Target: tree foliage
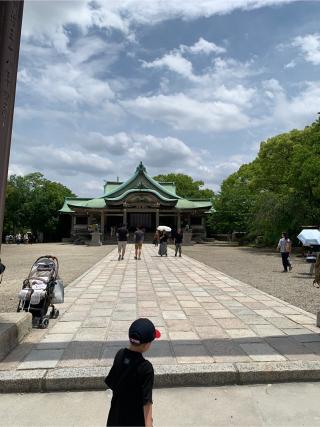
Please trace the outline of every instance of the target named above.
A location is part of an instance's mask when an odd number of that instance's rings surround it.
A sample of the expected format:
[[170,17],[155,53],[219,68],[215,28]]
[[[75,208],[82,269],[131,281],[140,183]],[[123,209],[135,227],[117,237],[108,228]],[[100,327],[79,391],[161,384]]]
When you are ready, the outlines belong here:
[[4,234],[13,234],[30,230],[35,234],[42,232],[48,238],[53,238],[58,231],[59,225],[59,215],[58,211],[63,204],[65,197],[73,196],[71,190],[59,183],[45,179],[41,173],[36,172],[23,176],[13,175],[9,177],[6,192],[6,199],[4,225]]
[[210,219],[211,228],[219,232],[246,231],[252,236],[262,236],[265,243],[270,244],[274,242],[282,231],[287,231],[293,236],[299,233],[302,225],[319,225],[320,219],[320,120],[302,130],[296,130],[273,137],[262,143],[256,159],[248,165],[244,165],[235,173],[229,176],[222,184],[220,193],[215,196],[214,201],[215,212]]
[[194,198],[211,199],[215,193],[210,189],[206,189],[200,188],[204,186],[204,182],[200,180],[194,181],[192,177],[181,173],[175,174],[177,173],[170,173],[165,175],[158,175],[153,178],[159,182],[171,182],[175,183],[176,187],[176,193],[180,196],[186,198]]

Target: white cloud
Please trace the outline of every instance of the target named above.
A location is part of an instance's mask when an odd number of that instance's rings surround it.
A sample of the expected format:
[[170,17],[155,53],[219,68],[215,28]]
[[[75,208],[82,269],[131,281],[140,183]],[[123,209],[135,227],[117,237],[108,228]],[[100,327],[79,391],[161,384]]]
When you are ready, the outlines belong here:
[[89,133],[87,148],[91,150],[95,150],[99,152],[103,152],[115,155],[122,155],[127,152],[131,143],[132,143],[132,139],[129,135],[124,132],[122,132],[112,135],[104,135],[98,132]]
[[250,122],[249,117],[241,111],[239,107],[233,103],[217,101],[209,102],[208,101],[202,102],[191,98],[182,93],[171,95],[161,95],[146,97],[141,96],[133,100],[128,100],[121,103],[129,112],[137,116],[145,119],[158,120],[179,130],[196,130],[204,132],[241,129],[249,126]]
[[58,51],[63,52],[68,48],[69,38],[67,27],[69,25],[76,25],[84,35],[94,26],[105,30],[112,29],[116,29],[128,35],[128,25],[127,21],[121,14],[119,9],[101,1],[92,2],[91,0],[63,1],[49,1],[26,1],[24,12],[24,16],[22,33],[23,37],[35,39],[42,44],[54,46]]
[[153,25],[166,20],[175,19],[193,20],[202,17],[208,17],[218,14],[226,14],[238,9],[247,10],[293,2],[297,0],[200,0],[173,0],[109,0],[108,2],[101,0],[56,1],[30,1],[25,2],[23,29],[23,37],[33,37],[40,41],[41,35],[46,36],[42,38],[42,43],[50,43],[60,51],[64,51],[68,46],[68,25],[75,25],[81,30],[83,34],[87,34],[89,28],[94,26],[107,31],[111,29],[120,31],[131,39],[135,38],[130,28],[137,24]]
[[25,68],[20,71],[18,81],[21,86],[21,90],[28,90],[31,94],[37,93],[43,98],[51,102],[57,102],[62,104],[67,103],[75,105],[80,104],[98,105],[106,101],[114,98],[114,93],[107,81],[104,81],[90,75],[90,71],[86,70],[85,67],[80,67],[67,61],[67,62],[50,63],[39,69],[31,67],[31,72]]
[[92,154],[84,153],[79,150],[52,146],[47,144],[43,145],[31,144],[29,143],[28,147],[15,153],[15,163],[18,167],[22,167],[19,165],[28,165],[29,170],[48,171],[55,173],[58,176],[73,176],[82,173],[93,175],[103,176],[108,171],[113,171],[115,167],[114,163],[104,156],[104,158],[96,154]]
[[263,83],[266,95],[270,101],[269,108],[270,109],[269,116],[264,121],[277,125],[281,124],[283,131],[288,129],[306,125],[309,122],[314,120],[319,109],[320,89],[320,81],[310,82],[305,82],[303,87],[297,95],[293,96],[289,96],[285,90],[276,79],[272,79]]
[[173,164],[183,165],[186,164],[193,165],[199,160],[199,155],[183,142],[177,138],[169,137],[158,137],[148,134],[141,134],[135,133],[131,134],[123,132],[111,135],[104,135],[98,132],[91,132],[89,135],[89,143],[86,147],[91,150],[93,149],[100,153],[106,153],[107,155],[126,156],[133,161],[138,162],[142,160],[147,162],[152,167],[160,167],[165,163],[167,166]]
[[15,175],[22,176],[26,174],[27,172],[27,171],[22,165],[13,163],[10,163],[10,166],[8,170],[8,176]]
[[161,68],[165,67],[172,71],[192,80],[192,79],[196,79],[193,73],[192,67],[192,63],[186,59],[178,52],[172,52],[165,55],[161,58],[155,60],[151,62],[143,62],[142,64],[144,68]]
[[290,61],[290,62],[286,64],[284,68],[288,69],[293,68],[295,68],[297,64],[295,60],[294,60]]
[[198,41],[195,44],[191,46],[182,45],[181,44],[180,49],[182,52],[186,52],[194,54],[198,54],[202,53],[204,54],[208,54],[212,53],[221,54],[226,52],[226,49],[222,47],[218,46],[213,42],[210,42],[200,37]]
[[216,98],[222,101],[228,102],[247,107],[251,106],[251,102],[256,93],[257,92],[255,88],[247,88],[239,84],[235,86],[228,88],[222,84],[216,88],[214,94]]
[[311,34],[304,36],[300,36],[296,37],[292,43],[292,47],[298,47],[301,51],[306,61],[311,63],[315,65],[320,65],[320,34],[316,33],[315,34]]
[[198,42],[191,46],[180,45],[178,49],[175,49],[166,54],[162,57],[150,62],[142,61],[142,66],[145,68],[167,68],[172,71],[193,81],[199,81],[207,76],[195,76],[193,72],[193,65],[189,60],[182,56],[182,53],[188,53],[197,54],[201,53],[208,54],[213,52],[218,54],[226,52],[225,49],[218,46],[214,42],[209,42],[202,38],[199,38]]

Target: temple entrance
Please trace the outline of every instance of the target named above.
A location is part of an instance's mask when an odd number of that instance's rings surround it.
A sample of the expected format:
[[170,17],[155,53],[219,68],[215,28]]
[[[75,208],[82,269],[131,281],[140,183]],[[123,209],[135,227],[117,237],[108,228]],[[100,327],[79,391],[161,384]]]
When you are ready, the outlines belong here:
[[130,231],[132,231],[138,226],[143,226],[147,232],[150,232],[155,230],[156,226],[156,220],[155,213],[152,213],[137,212],[133,213],[129,213],[127,214],[128,220],[128,227]]
[[175,216],[167,215],[161,215],[160,213],[160,217],[159,221],[160,221],[159,225],[164,225],[170,227],[171,229],[175,229],[177,226],[176,222],[176,218]]

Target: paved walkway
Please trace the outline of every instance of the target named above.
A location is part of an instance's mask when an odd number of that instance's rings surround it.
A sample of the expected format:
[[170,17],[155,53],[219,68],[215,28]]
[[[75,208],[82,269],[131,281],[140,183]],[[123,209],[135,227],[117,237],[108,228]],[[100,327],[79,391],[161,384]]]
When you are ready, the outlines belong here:
[[[236,386],[157,389],[153,391],[153,412],[154,426],[175,427],[197,426],[272,427],[295,427],[308,426],[312,427],[320,425],[320,411],[319,404],[320,382],[315,383],[300,383]],[[111,393],[103,391],[91,391],[79,392],[58,392],[23,394],[2,394],[0,401],[1,425],[13,427],[105,427],[110,404]]]
[[144,245],[142,260],[136,261],[133,257],[133,246],[129,245],[125,260],[118,262],[116,249],[65,289],[65,302],[60,308],[60,318],[51,322],[48,330],[34,330],[0,365],[0,370],[15,370],[110,366],[117,349],[127,344],[127,331],[130,324],[135,318],[143,316],[150,318],[161,331],[162,339],[154,343],[148,357],[155,365],[208,364],[219,362],[243,362],[320,361],[320,329],[315,327],[315,316],[269,295],[186,256],[176,258],[170,249],[168,257],[158,258],[156,248],[150,245]]

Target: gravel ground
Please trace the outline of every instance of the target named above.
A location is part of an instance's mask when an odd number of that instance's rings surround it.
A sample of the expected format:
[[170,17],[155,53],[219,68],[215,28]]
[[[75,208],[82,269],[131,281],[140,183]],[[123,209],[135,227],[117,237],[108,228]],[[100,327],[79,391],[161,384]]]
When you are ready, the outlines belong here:
[[40,256],[48,254],[56,256],[58,258],[60,266],[59,271],[60,276],[63,280],[65,285],[67,285],[83,273],[110,252],[115,246],[111,245],[96,247],[91,247],[58,243],[51,244],[13,245],[3,245],[1,255],[2,261],[6,266],[6,270],[3,276],[3,280],[0,286],[0,312],[9,312],[16,311],[17,303],[17,293],[21,288],[23,280],[26,278],[34,261]]
[[314,314],[320,309],[320,290],[313,287],[312,283],[313,279],[309,274],[310,265],[306,263],[302,257],[295,255],[291,256],[291,260],[293,267],[292,273],[282,273],[282,266],[280,254],[275,251],[245,247],[237,247],[209,244],[200,244],[183,248],[183,253],[194,258],[231,276],[237,279],[247,283],[265,292],[279,298]]

